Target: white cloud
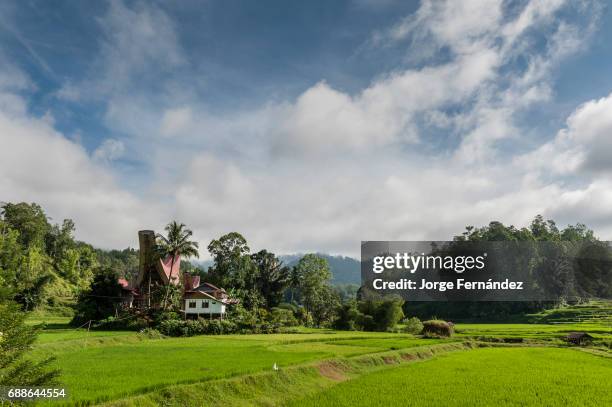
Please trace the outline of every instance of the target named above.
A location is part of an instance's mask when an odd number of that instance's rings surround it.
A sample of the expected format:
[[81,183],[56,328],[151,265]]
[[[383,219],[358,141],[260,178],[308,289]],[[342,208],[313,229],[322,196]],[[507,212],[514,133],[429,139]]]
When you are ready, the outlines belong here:
[[188,107],[182,107],[166,110],[163,115],[161,122],[161,135],[170,136],[176,135],[184,131],[193,125],[193,121],[191,108],[187,106]]
[[414,115],[469,99],[481,85],[493,77],[498,60],[495,52],[485,49],[462,57],[450,63],[438,66],[395,73],[373,83],[354,97],[334,89],[324,82],[315,85],[300,95],[294,104],[285,109],[277,134],[277,144],[282,150],[302,153],[359,149],[363,150],[400,142],[413,143],[419,139],[414,127]]
[[547,214],[561,222],[572,223],[580,222],[592,227],[596,224],[596,232],[601,236],[610,240],[612,237],[612,180],[608,179],[596,179],[583,188],[570,189],[566,190],[559,196],[557,201],[551,204]]
[[99,147],[93,152],[93,156],[94,160],[101,162],[109,162],[114,161],[122,157],[125,152],[125,145],[120,140],[109,138],[111,139],[105,139]]
[[612,172],[612,136],[612,93],[606,97],[589,101],[580,106],[568,117],[566,128],[562,129],[553,140],[545,144],[534,151],[517,158],[519,162],[534,169],[551,170],[558,174],[564,175],[582,172]]
[[403,40],[414,35],[413,46],[418,41],[423,41],[430,48],[449,46],[455,53],[471,53],[475,46],[482,46],[482,40],[491,33],[499,30],[502,18],[502,0],[496,0],[490,1],[485,5],[479,0],[453,1],[438,1],[424,0],[414,14],[403,19],[397,24],[382,32],[376,32],[373,39],[375,44],[383,44],[389,41],[393,42]]
[[157,5],[137,2],[131,8],[121,0],[108,1],[108,7],[105,14],[96,20],[101,32],[98,55],[93,59],[88,77],[84,80],[79,82],[67,80],[56,94],[58,98],[71,101],[98,100],[117,103],[115,99],[120,100],[145,88],[155,88],[161,101],[173,91],[167,87],[168,78],[172,77],[176,71],[185,65],[187,60],[179,43],[173,21]]
[[[98,84],[101,92],[124,92],[129,90],[131,86],[130,82],[146,79],[153,72],[164,75],[179,67],[185,63],[185,58],[179,45],[173,23],[165,13],[154,5],[137,4],[132,8],[127,7],[121,0],[110,1],[110,6],[106,15],[98,21],[103,31],[105,40],[102,44],[100,59],[101,66],[97,66],[95,74],[100,77]],[[153,63],[155,69],[151,69]]]
[[[65,217],[74,219],[77,226],[76,237],[103,247],[111,248],[135,246],[137,240],[134,231],[156,222],[159,214],[165,212],[157,205],[145,205],[143,201],[121,188],[109,171],[95,163],[82,146],[72,141],[54,129],[55,121],[49,113],[37,118],[29,113],[25,97],[18,92],[32,88],[30,78],[15,67],[3,65],[0,78],[9,76],[14,79],[6,83],[0,82],[0,199],[4,202],[36,202],[42,205],[56,223]],[[116,140],[107,140],[96,155],[108,157],[117,154],[119,148]]]
[[[91,155],[53,129],[53,123],[28,115],[24,100],[13,92],[0,93],[0,139],[19,154],[0,153],[0,194],[6,200],[40,201],[54,217],[74,217],[82,237],[99,245],[121,247],[134,242],[138,228],[157,228],[173,217],[190,225],[204,248],[212,238],[233,230],[244,233],[254,249],[265,247],[282,253],[315,250],[357,255],[361,239],[448,239],[469,224],[480,225],[494,219],[523,226],[537,213],[558,217],[563,222],[589,221],[582,212],[587,210],[602,237],[612,237],[612,214],[602,207],[593,208],[592,200],[609,202],[608,183],[586,177],[573,185],[561,177],[546,177],[551,168],[562,174],[602,170],[612,124],[612,97],[586,103],[572,114],[556,138],[528,156],[515,159],[497,148],[500,140],[519,140],[525,134],[516,114],[554,96],[551,74],[565,57],[582,49],[592,28],[567,22],[557,14],[566,2],[532,0],[510,11],[503,2],[423,2],[417,13],[378,35],[378,43],[403,41],[432,41],[445,57],[428,59],[416,68],[399,67],[376,78],[362,90],[349,94],[323,79],[289,101],[266,101],[253,109],[214,115],[174,74],[190,64],[179,42],[174,22],[157,7],[144,4],[129,7],[114,1],[100,23],[105,33],[92,77],[83,82],[66,84],[62,96],[78,100],[91,95],[105,104],[105,120],[112,133]],[[119,186],[105,165],[121,157],[129,147],[147,166],[139,176],[151,183],[150,196],[135,196]],[[436,150],[439,129],[451,140]]]

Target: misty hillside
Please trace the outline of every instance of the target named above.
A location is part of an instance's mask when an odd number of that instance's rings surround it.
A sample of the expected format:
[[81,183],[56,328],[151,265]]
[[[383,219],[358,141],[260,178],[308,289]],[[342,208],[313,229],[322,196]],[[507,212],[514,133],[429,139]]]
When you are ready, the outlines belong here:
[[[316,254],[324,258],[328,261],[333,276],[332,281],[333,284],[361,284],[360,266],[360,262],[354,258],[342,256],[334,256],[326,254],[318,253]],[[294,266],[304,254],[295,254],[293,255],[284,255],[278,257],[288,266]]]

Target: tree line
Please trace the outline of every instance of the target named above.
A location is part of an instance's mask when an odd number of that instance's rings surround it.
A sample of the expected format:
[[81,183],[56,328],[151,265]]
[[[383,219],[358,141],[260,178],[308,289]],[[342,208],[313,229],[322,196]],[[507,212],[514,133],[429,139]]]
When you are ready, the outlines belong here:
[[[181,265],[182,272],[200,275],[202,280],[226,289],[230,296],[241,301],[234,311],[265,315],[283,309],[292,312],[299,322],[316,326],[348,326],[356,329],[379,330],[384,328],[370,321],[368,315],[378,321],[384,313],[395,314],[398,304],[405,314],[428,318],[434,315],[457,319],[499,319],[535,311],[555,305],[543,302],[469,303],[428,303],[388,301],[363,290],[357,295],[355,287],[331,285],[332,276],[328,262],[316,254],[305,254],[291,267],[283,263],[277,254],[265,249],[253,252],[241,233],[231,232],[211,241],[206,247],[214,263],[207,269],[185,260]],[[116,283],[119,277],[130,279],[138,272],[139,254],[138,249],[100,250],[74,238],[75,224],[70,218],[54,224],[36,203],[4,203],[0,211],[0,290],[24,310],[49,309],[70,313],[76,308],[78,320],[98,320],[117,313],[117,300],[121,294],[121,287]],[[468,226],[463,233],[454,237],[454,241],[506,241],[599,242],[592,231],[581,223],[560,228],[554,222],[537,215],[529,226],[520,228],[495,222],[483,227]],[[184,258],[196,257],[199,252],[190,230],[183,224],[171,222],[157,241],[160,256],[180,253]],[[604,295],[609,295],[610,267],[588,276],[588,281]],[[163,294],[164,308],[176,308],[181,296],[180,290],[169,286]],[[539,272],[554,275],[544,270]]]
[[[518,265],[528,268],[532,281],[537,281],[541,286],[552,285],[561,285],[565,288],[570,302],[587,301],[593,298],[612,298],[612,258],[609,244],[596,237],[594,232],[584,224],[579,223],[560,228],[554,220],[547,220],[538,214],[527,227],[508,226],[496,220],[483,227],[467,226],[464,232],[453,237],[454,242],[520,242],[523,247],[531,247],[532,251],[521,258],[515,258],[517,264],[527,260],[531,263]],[[407,314],[425,318],[435,315],[458,321],[521,321],[526,314],[537,312],[554,307],[566,300],[560,297],[558,301],[500,301],[492,302],[480,301],[464,302],[458,301],[436,302],[425,302],[407,301],[403,309]],[[575,274],[580,280],[580,286],[588,289],[589,295],[578,290],[574,281],[566,281],[563,268],[557,268],[554,259],[572,258],[575,263],[573,267]],[[544,245],[538,245],[539,242],[550,242]],[[587,263],[591,258],[597,261]],[[580,252],[586,247],[587,253]]]

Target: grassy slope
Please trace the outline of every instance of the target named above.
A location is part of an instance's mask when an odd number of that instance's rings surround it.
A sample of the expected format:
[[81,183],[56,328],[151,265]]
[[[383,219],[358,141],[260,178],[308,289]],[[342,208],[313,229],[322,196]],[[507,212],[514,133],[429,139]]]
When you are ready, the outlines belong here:
[[588,322],[610,326],[612,326],[612,305],[610,301],[592,301],[588,303],[546,310],[536,314],[528,315],[529,322],[539,323],[549,323],[553,324],[558,323],[573,323]]
[[383,405],[424,406],[440,405],[449,406],[487,406],[491,405],[520,406],[530,405],[545,406],[575,405],[590,406],[612,405],[612,364],[610,359],[568,349],[542,348],[490,348],[476,350],[466,353],[454,353],[441,356],[435,360],[364,375],[288,405],[293,406],[360,406]]

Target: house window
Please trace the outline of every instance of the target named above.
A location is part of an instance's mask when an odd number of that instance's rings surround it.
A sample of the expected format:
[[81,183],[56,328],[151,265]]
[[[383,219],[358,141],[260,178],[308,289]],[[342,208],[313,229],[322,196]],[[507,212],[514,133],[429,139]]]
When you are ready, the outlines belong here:
[[190,301],[189,304],[189,308],[196,308],[196,301]]
[[208,301],[204,301],[202,304],[202,307],[205,308],[209,308],[209,304]]

